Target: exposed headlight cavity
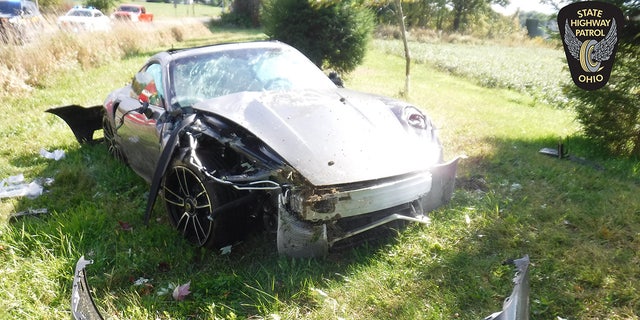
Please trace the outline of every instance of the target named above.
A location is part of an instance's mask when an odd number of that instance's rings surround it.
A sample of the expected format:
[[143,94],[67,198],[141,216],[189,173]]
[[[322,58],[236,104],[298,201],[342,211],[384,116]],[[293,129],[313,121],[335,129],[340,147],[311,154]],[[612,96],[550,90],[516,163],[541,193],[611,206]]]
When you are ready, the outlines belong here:
[[430,124],[426,116],[418,109],[412,106],[406,106],[403,111],[403,118],[409,126],[418,129],[427,130]]

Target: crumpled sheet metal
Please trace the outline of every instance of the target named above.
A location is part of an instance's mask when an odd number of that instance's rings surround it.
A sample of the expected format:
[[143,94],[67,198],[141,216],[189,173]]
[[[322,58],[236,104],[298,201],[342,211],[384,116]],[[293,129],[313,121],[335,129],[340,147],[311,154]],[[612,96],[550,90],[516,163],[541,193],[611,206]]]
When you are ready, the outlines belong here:
[[512,262],[516,268],[515,276],[513,280],[514,286],[513,290],[510,296],[504,300],[502,311],[494,313],[483,320],[529,320],[529,266],[530,262],[528,254],[523,257]]

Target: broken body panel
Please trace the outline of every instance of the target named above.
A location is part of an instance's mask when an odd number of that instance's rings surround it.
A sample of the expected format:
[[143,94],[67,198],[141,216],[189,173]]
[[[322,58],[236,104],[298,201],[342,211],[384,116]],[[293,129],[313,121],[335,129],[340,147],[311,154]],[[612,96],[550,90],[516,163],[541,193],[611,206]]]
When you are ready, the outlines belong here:
[[[513,260],[516,271],[513,281],[514,286],[509,297],[504,300],[503,306],[502,310],[484,318],[484,320],[529,320],[529,314],[529,256],[527,255],[519,259]],[[72,311],[72,318],[78,320],[85,319],[90,320],[94,319],[99,320],[103,319],[92,297],[90,288],[87,281],[86,272],[86,266],[92,264],[92,260],[85,260],[83,256],[77,261],[73,283],[71,303]]]

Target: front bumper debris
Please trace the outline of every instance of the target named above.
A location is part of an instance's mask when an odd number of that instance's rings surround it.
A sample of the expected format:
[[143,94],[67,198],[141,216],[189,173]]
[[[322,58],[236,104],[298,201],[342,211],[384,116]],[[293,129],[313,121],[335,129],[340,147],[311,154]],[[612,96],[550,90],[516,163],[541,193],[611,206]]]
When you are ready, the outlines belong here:
[[512,261],[516,268],[515,276],[513,280],[514,286],[513,290],[510,296],[504,300],[502,311],[494,313],[483,320],[529,320],[529,266],[530,262],[528,254],[523,257]]
[[340,186],[332,186],[325,190],[316,190],[313,195],[293,195],[292,203],[293,211],[297,213],[301,220],[310,222],[327,221],[358,216],[391,208],[416,201],[420,203],[420,213],[423,214],[433,210],[449,202],[453,193],[458,161],[464,157],[457,157],[449,162],[437,165],[427,171],[402,177],[394,180],[382,180],[370,185]]
[[77,261],[73,283],[71,301],[72,318],[78,320],[91,320],[96,319],[101,320],[103,319],[95,304],[91,295],[86,276],[85,267],[94,262],[91,260],[85,260],[83,256]]

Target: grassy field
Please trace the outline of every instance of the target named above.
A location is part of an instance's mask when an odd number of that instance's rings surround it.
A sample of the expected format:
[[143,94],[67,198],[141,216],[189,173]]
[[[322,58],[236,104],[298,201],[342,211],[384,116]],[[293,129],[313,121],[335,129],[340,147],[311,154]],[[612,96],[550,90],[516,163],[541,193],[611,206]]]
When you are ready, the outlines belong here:
[[[100,104],[109,91],[124,84],[155,49],[141,49],[117,61],[51,74],[48,80],[25,95],[5,98],[0,105],[0,180],[22,173],[27,181],[52,178],[43,195],[33,199],[21,197],[0,199],[0,319],[68,319],[72,276],[75,263],[82,254],[95,262],[86,270],[98,304],[107,319],[480,319],[500,309],[503,299],[510,293],[513,270],[501,262],[528,254],[531,258],[531,319],[637,319],[640,315],[640,214],[640,167],[635,160],[610,158],[580,137],[571,111],[551,107],[530,94],[512,89],[483,87],[469,74],[453,76],[426,63],[413,65],[410,100],[428,112],[439,127],[447,158],[463,153],[469,156],[461,165],[453,202],[431,214],[431,226],[414,226],[380,242],[334,251],[325,259],[293,259],[277,256],[274,235],[258,234],[232,249],[230,255],[194,248],[172,230],[162,208],[158,205],[149,228],[142,223],[148,185],[123,165],[110,158],[103,145],[79,146],[63,121],[43,112],[50,107],[73,103]],[[404,87],[404,59],[374,44],[369,51],[363,65],[346,77],[346,87],[394,96]],[[264,37],[258,32],[218,30],[208,36],[186,41],[183,45]],[[544,156],[537,152],[544,147],[554,147],[562,138],[572,155],[586,158],[581,163]],[[189,281],[192,293],[183,301],[175,301],[166,292]],[[64,150],[67,156],[58,162],[40,157],[39,149]],[[46,207],[47,214],[11,219],[12,213]],[[516,61],[507,51],[497,51],[495,60]]]
[[[426,44],[415,43],[411,48],[411,52],[414,63],[430,65],[439,70],[455,75],[471,79],[479,85],[489,88],[508,88],[534,97],[535,102],[541,102],[560,106],[565,100],[562,91],[562,86],[572,81],[566,67],[565,54],[560,50],[549,47],[524,42],[522,46],[504,45],[490,43],[478,44],[437,43]],[[373,44],[383,51],[396,55],[403,55],[403,48],[397,45],[396,41],[384,40],[378,40]]]

